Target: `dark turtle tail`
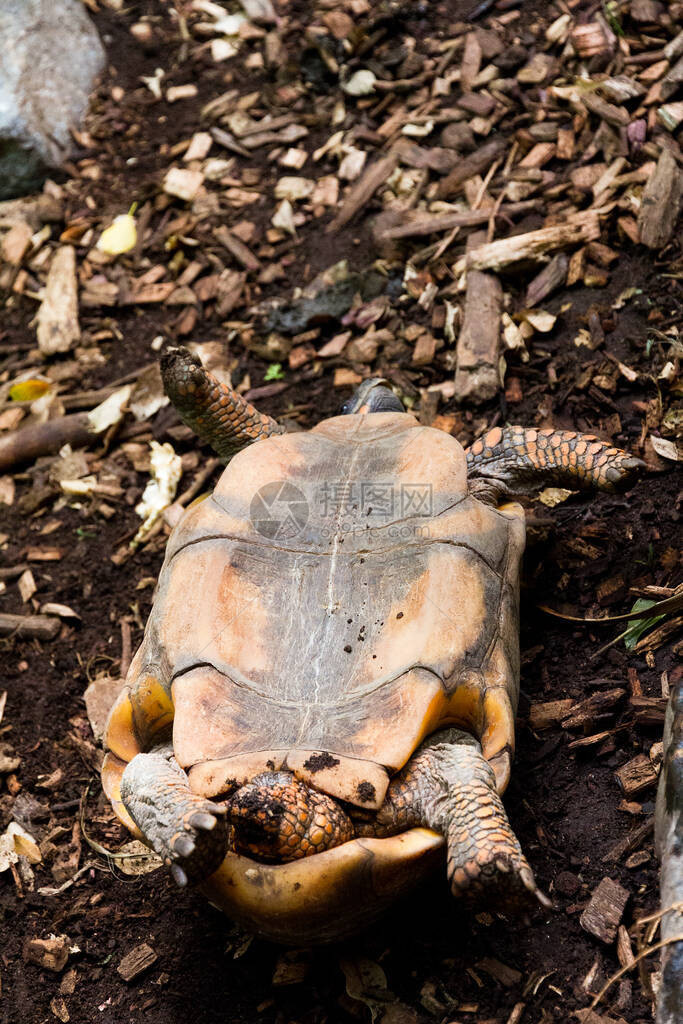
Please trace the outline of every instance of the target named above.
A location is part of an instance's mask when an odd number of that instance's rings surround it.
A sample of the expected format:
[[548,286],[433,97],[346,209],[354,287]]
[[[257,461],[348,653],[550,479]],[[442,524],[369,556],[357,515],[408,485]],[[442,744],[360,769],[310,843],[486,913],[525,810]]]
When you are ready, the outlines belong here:
[[204,441],[208,442],[225,462],[251,442],[284,432],[284,428],[273,419],[261,413],[232,389],[203,368],[198,357],[182,346],[166,349],[161,358],[161,371],[165,391],[183,421]]
[[331,849],[352,839],[355,833],[353,823],[338,803],[329,796],[306,785],[289,772],[271,772],[260,774],[237,791],[228,803],[228,816],[233,829],[234,848],[239,853],[265,861],[287,862]]

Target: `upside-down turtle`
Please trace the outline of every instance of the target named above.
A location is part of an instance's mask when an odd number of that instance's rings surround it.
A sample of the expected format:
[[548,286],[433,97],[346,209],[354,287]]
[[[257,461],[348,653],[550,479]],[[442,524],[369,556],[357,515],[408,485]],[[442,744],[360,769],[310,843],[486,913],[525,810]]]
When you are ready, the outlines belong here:
[[212,495],[190,507],[171,535],[146,633],[107,724],[103,785],[119,818],[162,857],[178,883],[200,882],[214,903],[264,937],[291,943],[328,940],[358,928],[445,858],[453,895],[489,900],[502,910],[542,897],[500,801],[510,775],[519,680],[518,576],[525,539],[524,509],[507,495],[548,483],[613,490],[631,482],[643,463],[590,435],[510,426],[493,428],[465,451],[452,435],[419,424],[381,379],[365,380],[342,413],[305,432],[289,433],[207,372],[186,349],[170,349],[161,360],[165,387],[183,420],[230,462]]

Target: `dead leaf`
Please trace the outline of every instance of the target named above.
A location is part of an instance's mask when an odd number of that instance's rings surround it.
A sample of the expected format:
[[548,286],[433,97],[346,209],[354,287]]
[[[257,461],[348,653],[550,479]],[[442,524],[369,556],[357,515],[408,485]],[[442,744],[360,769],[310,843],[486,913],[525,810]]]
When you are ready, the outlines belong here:
[[127,843],[117,851],[116,864],[123,874],[130,876],[137,876],[150,873],[163,867],[163,861],[147,846],[139,840],[134,840]]

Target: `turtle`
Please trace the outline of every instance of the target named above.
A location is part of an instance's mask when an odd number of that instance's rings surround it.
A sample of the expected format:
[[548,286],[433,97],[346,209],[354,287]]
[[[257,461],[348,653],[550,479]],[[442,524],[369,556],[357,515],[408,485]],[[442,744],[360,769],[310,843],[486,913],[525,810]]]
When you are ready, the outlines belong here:
[[183,420],[228,463],[212,494],[192,503],[171,533],[144,637],[106,724],[102,783],[118,819],[160,856],[178,885],[198,884],[214,904],[255,934],[290,945],[332,941],[366,926],[404,891],[445,862],[450,891],[468,907],[488,904],[503,915],[546,903],[501,801],[510,777],[519,686],[519,575],[525,540],[524,508],[513,497],[549,484],[612,491],[630,486],[645,464],[592,435],[560,430],[496,425],[465,450],[450,433],[418,423],[382,377],[363,381],[341,412],[306,431],[289,432],[207,371],[194,354],[178,346],[161,355],[164,388]]

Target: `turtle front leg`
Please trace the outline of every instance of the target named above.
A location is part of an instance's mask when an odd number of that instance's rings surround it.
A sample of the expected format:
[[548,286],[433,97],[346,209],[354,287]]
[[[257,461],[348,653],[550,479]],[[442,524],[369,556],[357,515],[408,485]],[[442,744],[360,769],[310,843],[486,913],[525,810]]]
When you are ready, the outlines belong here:
[[236,453],[255,441],[284,432],[284,428],[271,418],[261,413],[230,387],[222,383],[213,375],[204,369],[199,359],[184,347],[167,349],[161,359],[161,371],[165,391],[184,422],[204,441],[208,442],[223,460],[227,461]]
[[588,434],[550,429],[540,430],[516,426],[492,429],[466,450],[469,478],[487,483],[502,494],[520,492],[553,484],[573,489],[598,489],[608,491],[622,490],[631,485],[646,465],[643,461]]
[[193,793],[187,776],[175,759],[171,743],[154,747],[150,752],[137,754],[126,767],[121,780],[121,797],[126,809],[142,833],[146,842],[164,860],[177,884],[184,887],[188,881],[199,882],[208,877],[219,867],[226,854],[228,846],[226,812],[225,806],[216,804]]
[[381,836],[394,834],[416,826],[427,827],[443,835],[447,843],[447,872],[453,895],[470,903],[488,902],[494,909],[513,911],[522,909],[533,900],[549,907],[550,902],[538,889],[533,874],[509,822],[497,790],[494,772],[482,755],[479,743],[471,736],[459,730],[449,729],[432,735],[419,749],[403,770],[392,780],[384,803],[373,823],[358,828],[358,834]]

